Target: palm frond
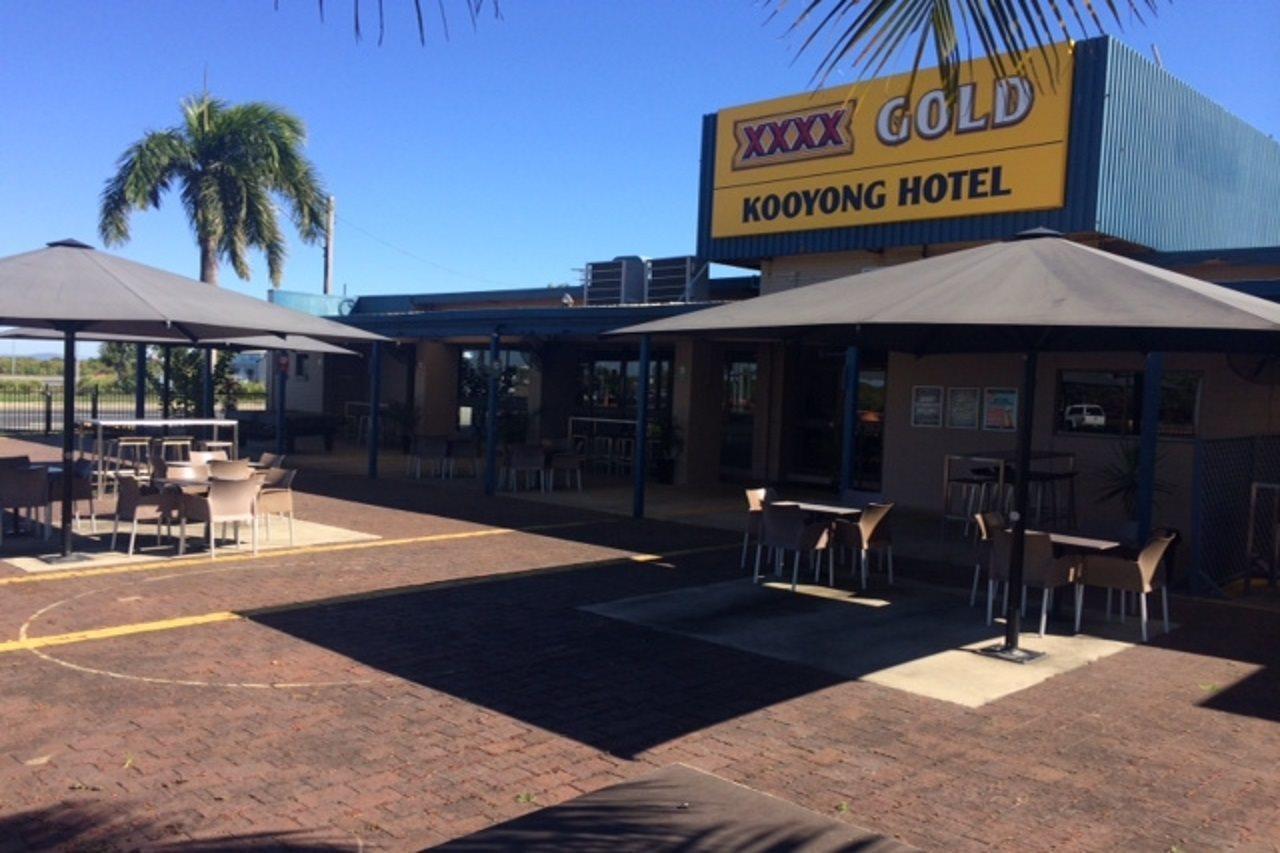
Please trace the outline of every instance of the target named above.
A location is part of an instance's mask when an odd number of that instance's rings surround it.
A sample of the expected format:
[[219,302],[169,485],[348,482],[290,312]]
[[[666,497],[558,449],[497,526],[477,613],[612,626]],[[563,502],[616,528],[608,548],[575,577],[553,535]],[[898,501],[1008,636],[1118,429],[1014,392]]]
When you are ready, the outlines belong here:
[[908,49],[912,49],[911,76],[913,84],[930,44],[942,86],[953,98],[958,89],[961,64],[975,55],[972,47],[961,48],[960,30],[964,30],[966,46],[973,36],[998,77],[1016,72],[1028,75],[1042,88],[1056,85],[1061,73],[1053,43],[1103,33],[1110,23],[1123,29],[1126,14],[1141,24],[1144,13],[1155,15],[1161,0],[1106,0],[1106,15],[1101,14],[1094,0],[806,0],[800,4],[787,0],[765,0],[771,17],[785,17],[789,8],[800,7],[791,18],[787,31],[803,37],[797,53],[802,55],[822,44],[828,45],[812,77],[816,85],[824,84],[836,71],[851,70],[863,78],[877,74]]
[[[475,29],[486,4],[486,0],[458,0],[466,11],[473,29]],[[416,28],[420,44],[426,45],[427,33],[421,0],[410,0],[416,20]],[[363,0],[350,0],[353,18],[352,23],[355,40],[360,42],[363,38],[361,10]],[[383,0],[375,0],[378,30],[377,45],[383,45],[386,29],[386,13]],[[436,0],[441,20],[441,28],[445,41],[449,38],[448,16],[444,0]],[[499,0],[489,0],[495,20],[502,20]],[[316,0],[320,22],[325,22],[325,0]],[[278,12],[278,3],[275,8]]]
[[190,166],[191,152],[181,135],[173,130],[150,133],[127,149],[117,162],[117,171],[106,183],[100,199],[99,232],[106,245],[118,245],[129,239],[129,216],[133,209],[143,210],[160,207],[162,195],[170,186],[174,179]]

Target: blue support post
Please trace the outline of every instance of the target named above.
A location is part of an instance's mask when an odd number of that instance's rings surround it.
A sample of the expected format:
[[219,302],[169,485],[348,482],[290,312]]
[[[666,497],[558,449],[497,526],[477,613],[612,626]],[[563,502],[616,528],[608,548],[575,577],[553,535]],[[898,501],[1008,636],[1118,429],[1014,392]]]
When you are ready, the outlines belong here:
[[499,383],[501,367],[501,339],[500,334],[496,329],[491,336],[489,351],[487,397],[485,423],[485,468],[484,491],[487,496],[495,494],[497,487],[497,428]]
[[140,420],[146,417],[147,368],[146,361],[146,345],[141,343],[136,346],[135,367],[135,417]]
[[205,348],[202,352],[202,360],[201,377],[202,381],[201,412],[203,418],[213,418],[215,405],[214,400],[214,385],[213,350]]
[[1152,531],[1159,429],[1159,411],[1164,369],[1164,353],[1147,353],[1144,373],[1138,469],[1137,525],[1138,546],[1144,545]]
[[378,466],[381,424],[380,405],[382,374],[381,364],[382,358],[382,343],[376,340],[372,345],[370,359],[370,413],[368,441],[368,463],[367,468],[368,478],[378,478]]
[[633,469],[634,483],[632,516],[637,519],[643,518],[645,511],[645,492],[647,472],[647,457],[649,414],[649,385],[651,361],[651,339],[649,335],[643,335],[640,340],[639,369],[637,388],[637,411],[635,445],[633,457]]
[[856,345],[846,348],[843,384],[843,394],[842,452],[839,484],[841,499],[844,499],[856,484],[857,448],[857,436],[860,382],[860,350]]
[[282,350],[274,352],[275,370],[274,396],[275,420],[275,451],[277,455],[285,455],[287,446],[286,396],[288,375],[290,361],[288,353]]

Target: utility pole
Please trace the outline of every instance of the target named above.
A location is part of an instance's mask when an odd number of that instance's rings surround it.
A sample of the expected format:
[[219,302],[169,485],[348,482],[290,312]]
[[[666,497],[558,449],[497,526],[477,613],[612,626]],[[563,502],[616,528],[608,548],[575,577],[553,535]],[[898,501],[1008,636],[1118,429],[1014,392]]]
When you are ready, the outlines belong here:
[[326,233],[325,232],[323,293],[327,295],[332,295],[333,253],[333,245],[336,220],[336,200],[334,196],[330,195],[327,200]]

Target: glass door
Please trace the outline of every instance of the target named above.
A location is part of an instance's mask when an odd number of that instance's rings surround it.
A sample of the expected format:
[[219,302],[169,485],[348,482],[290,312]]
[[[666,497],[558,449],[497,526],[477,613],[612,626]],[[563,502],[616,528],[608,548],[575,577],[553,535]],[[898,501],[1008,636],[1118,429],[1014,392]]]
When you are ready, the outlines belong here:
[[[796,414],[791,423],[790,462],[787,468],[787,480],[832,487],[838,486],[842,451],[843,421],[843,378],[845,350],[832,348],[805,348],[800,351],[788,397]],[[854,487],[861,490],[878,491],[881,483],[885,391],[887,378],[884,353],[863,353],[860,368],[859,410]]]

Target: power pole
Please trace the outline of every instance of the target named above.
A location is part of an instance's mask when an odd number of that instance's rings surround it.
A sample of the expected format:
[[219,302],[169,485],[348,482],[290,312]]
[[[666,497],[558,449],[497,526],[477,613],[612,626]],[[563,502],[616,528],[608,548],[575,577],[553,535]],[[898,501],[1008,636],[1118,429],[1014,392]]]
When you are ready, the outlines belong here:
[[334,196],[330,195],[327,200],[326,233],[324,251],[324,270],[323,291],[324,295],[332,295],[333,251],[333,245],[336,220],[336,201]]

